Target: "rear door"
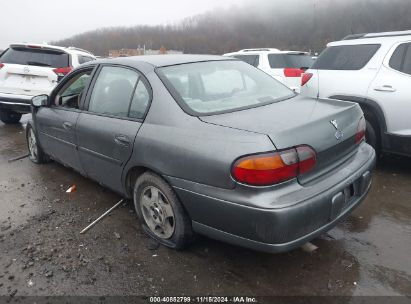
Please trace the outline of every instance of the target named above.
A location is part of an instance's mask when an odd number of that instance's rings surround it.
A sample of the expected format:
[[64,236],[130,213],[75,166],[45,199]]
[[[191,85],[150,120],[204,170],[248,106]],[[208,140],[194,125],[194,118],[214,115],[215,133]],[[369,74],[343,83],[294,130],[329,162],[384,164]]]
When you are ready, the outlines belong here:
[[411,83],[411,42],[397,44],[390,52],[386,58],[377,76],[370,86],[368,95],[370,99],[378,101],[382,106],[386,119],[388,132],[398,135],[411,136],[411,122],[410,118],[411,108],[411,97],[410,93]]
[[130,158],[133,151],[134,140],[141,125],[151,96],[147,82],[140,73],[130,68],[119,66],[104,65],[100,69],[87,98],[87,111],[80,114],[76,127],[79,147],[79,152],[81,163],[87,175],[108,187],[117,190],[122,189],[121,180],[122,172],[125,165]]
[[84,92],[92,76],[93,71],[93,67],[89,67],[75,72],[63,83],[61,83],[61,87],[56,89],[50,97],[51,101],[51,105],[47,107],[40,107],[34,116],[40,143],[45,152],[62,163],[71,167],[81,173],[84,173],[79,158],[77,148],[77,140],[75,132],[76,128],[76,124],[82,107]]
[[55,50],[32,46],[12,46],[4,52],[0,58],[0,61],[3,65],[0,71],[0,93],[26,95],[33,96],[43,94],[49,94],[57,83],[57,74],[52,70],[60,68],[66,68],[70,66],[69,58],[69,54],[59,50]]
[[365,97],[370,83],[375,76],[381,63],[375,64],[367,65],[371,59],[380,48],[380,44],[360,44],[356,45],[345,45],[331,46],[326,49],[315,62],[312,68],[317,74],[307,83],[307,86],[317,86],[317,93],[320,98],[327,98],[338,95],[347,95],[359,97]]

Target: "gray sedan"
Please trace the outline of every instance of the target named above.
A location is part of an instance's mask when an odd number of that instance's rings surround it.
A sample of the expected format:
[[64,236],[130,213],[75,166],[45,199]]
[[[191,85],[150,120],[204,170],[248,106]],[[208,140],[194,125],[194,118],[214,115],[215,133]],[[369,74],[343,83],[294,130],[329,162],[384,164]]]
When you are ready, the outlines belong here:
[[68,74],[49,96],[43,95],[32,98],[33,119],[27,126],[27,138],[31,161],[41,164],[52,159],[71,167],[80,173],[133,200],[141,224],[149,235],[168,247],[179,249],[190,243],[196,233],[234,244],[268,252],[286,251],[297,247],[330,229],[349,214],[367,195],[371,182],[371,174],[375,161],[375,151],[364,141],[365,123],[362,112],[358,104],[340,101],[303,98],[261,71],[241,61],[224,57],[188,55],[163,55],[134,57],[94,61],[81,66]]

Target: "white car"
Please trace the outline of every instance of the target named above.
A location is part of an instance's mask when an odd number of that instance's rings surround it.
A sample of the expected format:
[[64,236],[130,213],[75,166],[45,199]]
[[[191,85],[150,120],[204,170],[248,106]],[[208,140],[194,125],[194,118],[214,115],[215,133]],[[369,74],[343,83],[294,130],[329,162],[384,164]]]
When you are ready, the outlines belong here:
[[0,120],[5,123],[16,123],[20,121],[22,114],[30,112],[30,102],[32,97],[41,94],[49,94],[59,81],[75,67],[88,61],[95,60],[95,56],[87,51],[72,47],[60,47],[43,44],[12,44],[9,48],[2,53],[0,57]]
[[303,74],[301,94],[310,97],[337,99],[355,102],[360,105],[365,115],[367,127],[366,136],[368,142],[377,150],[411,156],[411,31],[373,33],[348,36],[341,41],[329,43],[325,51],[321,54],[312,67]]
[[307,52],[291,51],[281,51],[278,49],[268,48],[270,49],[261,48],[263,49],[246,49],[231,53],[224,54],[223,56],[227,56],[236,58],[246,62],[260,69],[287,86],[296,92],[300,92],[301,74],[313,64],[314,60]]

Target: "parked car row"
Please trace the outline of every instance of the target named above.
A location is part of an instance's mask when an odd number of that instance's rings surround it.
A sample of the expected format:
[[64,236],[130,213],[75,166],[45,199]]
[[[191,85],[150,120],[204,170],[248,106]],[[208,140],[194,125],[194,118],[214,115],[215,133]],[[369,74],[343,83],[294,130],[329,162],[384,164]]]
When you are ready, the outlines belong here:
[[400,32],[374,33],[370,34],[352,35],[341,41],[330,43],[314,64],[303,76],[301,94],[308,97],[337,99],[359,103],[365,115],[367,126],[367,141],[378,151],[394,153],[411,156],[411,31],[402,31]]
[[411,31],[375,33],[352,35],[346,37],[341,41],[329,43],[326,48],[316,60],[303,52],[281,51],[277,49],[246,49],[238,52],[225,54],[225,56],[235,57],[257,67],[302,95],[307,97],[336,99],[354,102],[359,104],[365,115],[367,129],[366,134],[367,142],[379,152],[397,153],[402,155],[411,156],[411,103],[409,95],[411,84]]
[[245,49],[237,52],[224,54],[224,56],[227,56],[236,58],[246,62],[262,70],[290,88],[296,92],[300,92],[301,77],[305,70],[311,67],[314,61],[314,59],[307,52],[287,51],[281,51],[278,49]]
[[72,47],[65,48],[43,44],[13,44],[0,55],[0,120],[5,123],[16,123],[20,121],[22,114],[30,113],[30,102],[32,97],[41,94],[49,94],[59,81],[74,68],[81,64],[95,59],[94,55],[87,51]]

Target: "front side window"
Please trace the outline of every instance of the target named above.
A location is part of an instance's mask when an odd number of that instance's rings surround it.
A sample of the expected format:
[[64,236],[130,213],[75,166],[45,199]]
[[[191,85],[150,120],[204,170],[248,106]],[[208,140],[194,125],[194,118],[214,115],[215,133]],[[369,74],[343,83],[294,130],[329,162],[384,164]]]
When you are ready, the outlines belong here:
[[69,80],[65,86],[57,93],[54,103],[54,105],[69,108],[73,108],[78,109],[80,102],[82,96],[85,88],[89,82],[92,70],[88,70],[78,74]]
[[380,44],[365,44],[361,45],[352,45],[332,46],[323,51],[319,57],[315,62],[312,67],[313,69],[324,70],[359,70],[363,68],[371,59],[380,47]]
[[122,117],[127,117],[129,112],[130,103],[133,96],[134,89],[137,83],[139,76],[135,71],[126,68],[109,66],[106,66],[101,69],[93,89],[90,100],[88,111],[96,113]]
[[296,95],[289,89],[265,73],[243,62],[242,61],[215,61],[185,64],[160,68],[157,72],[177,101],[189,114],[196,115],[206,115],[233,111],[281,101]]

